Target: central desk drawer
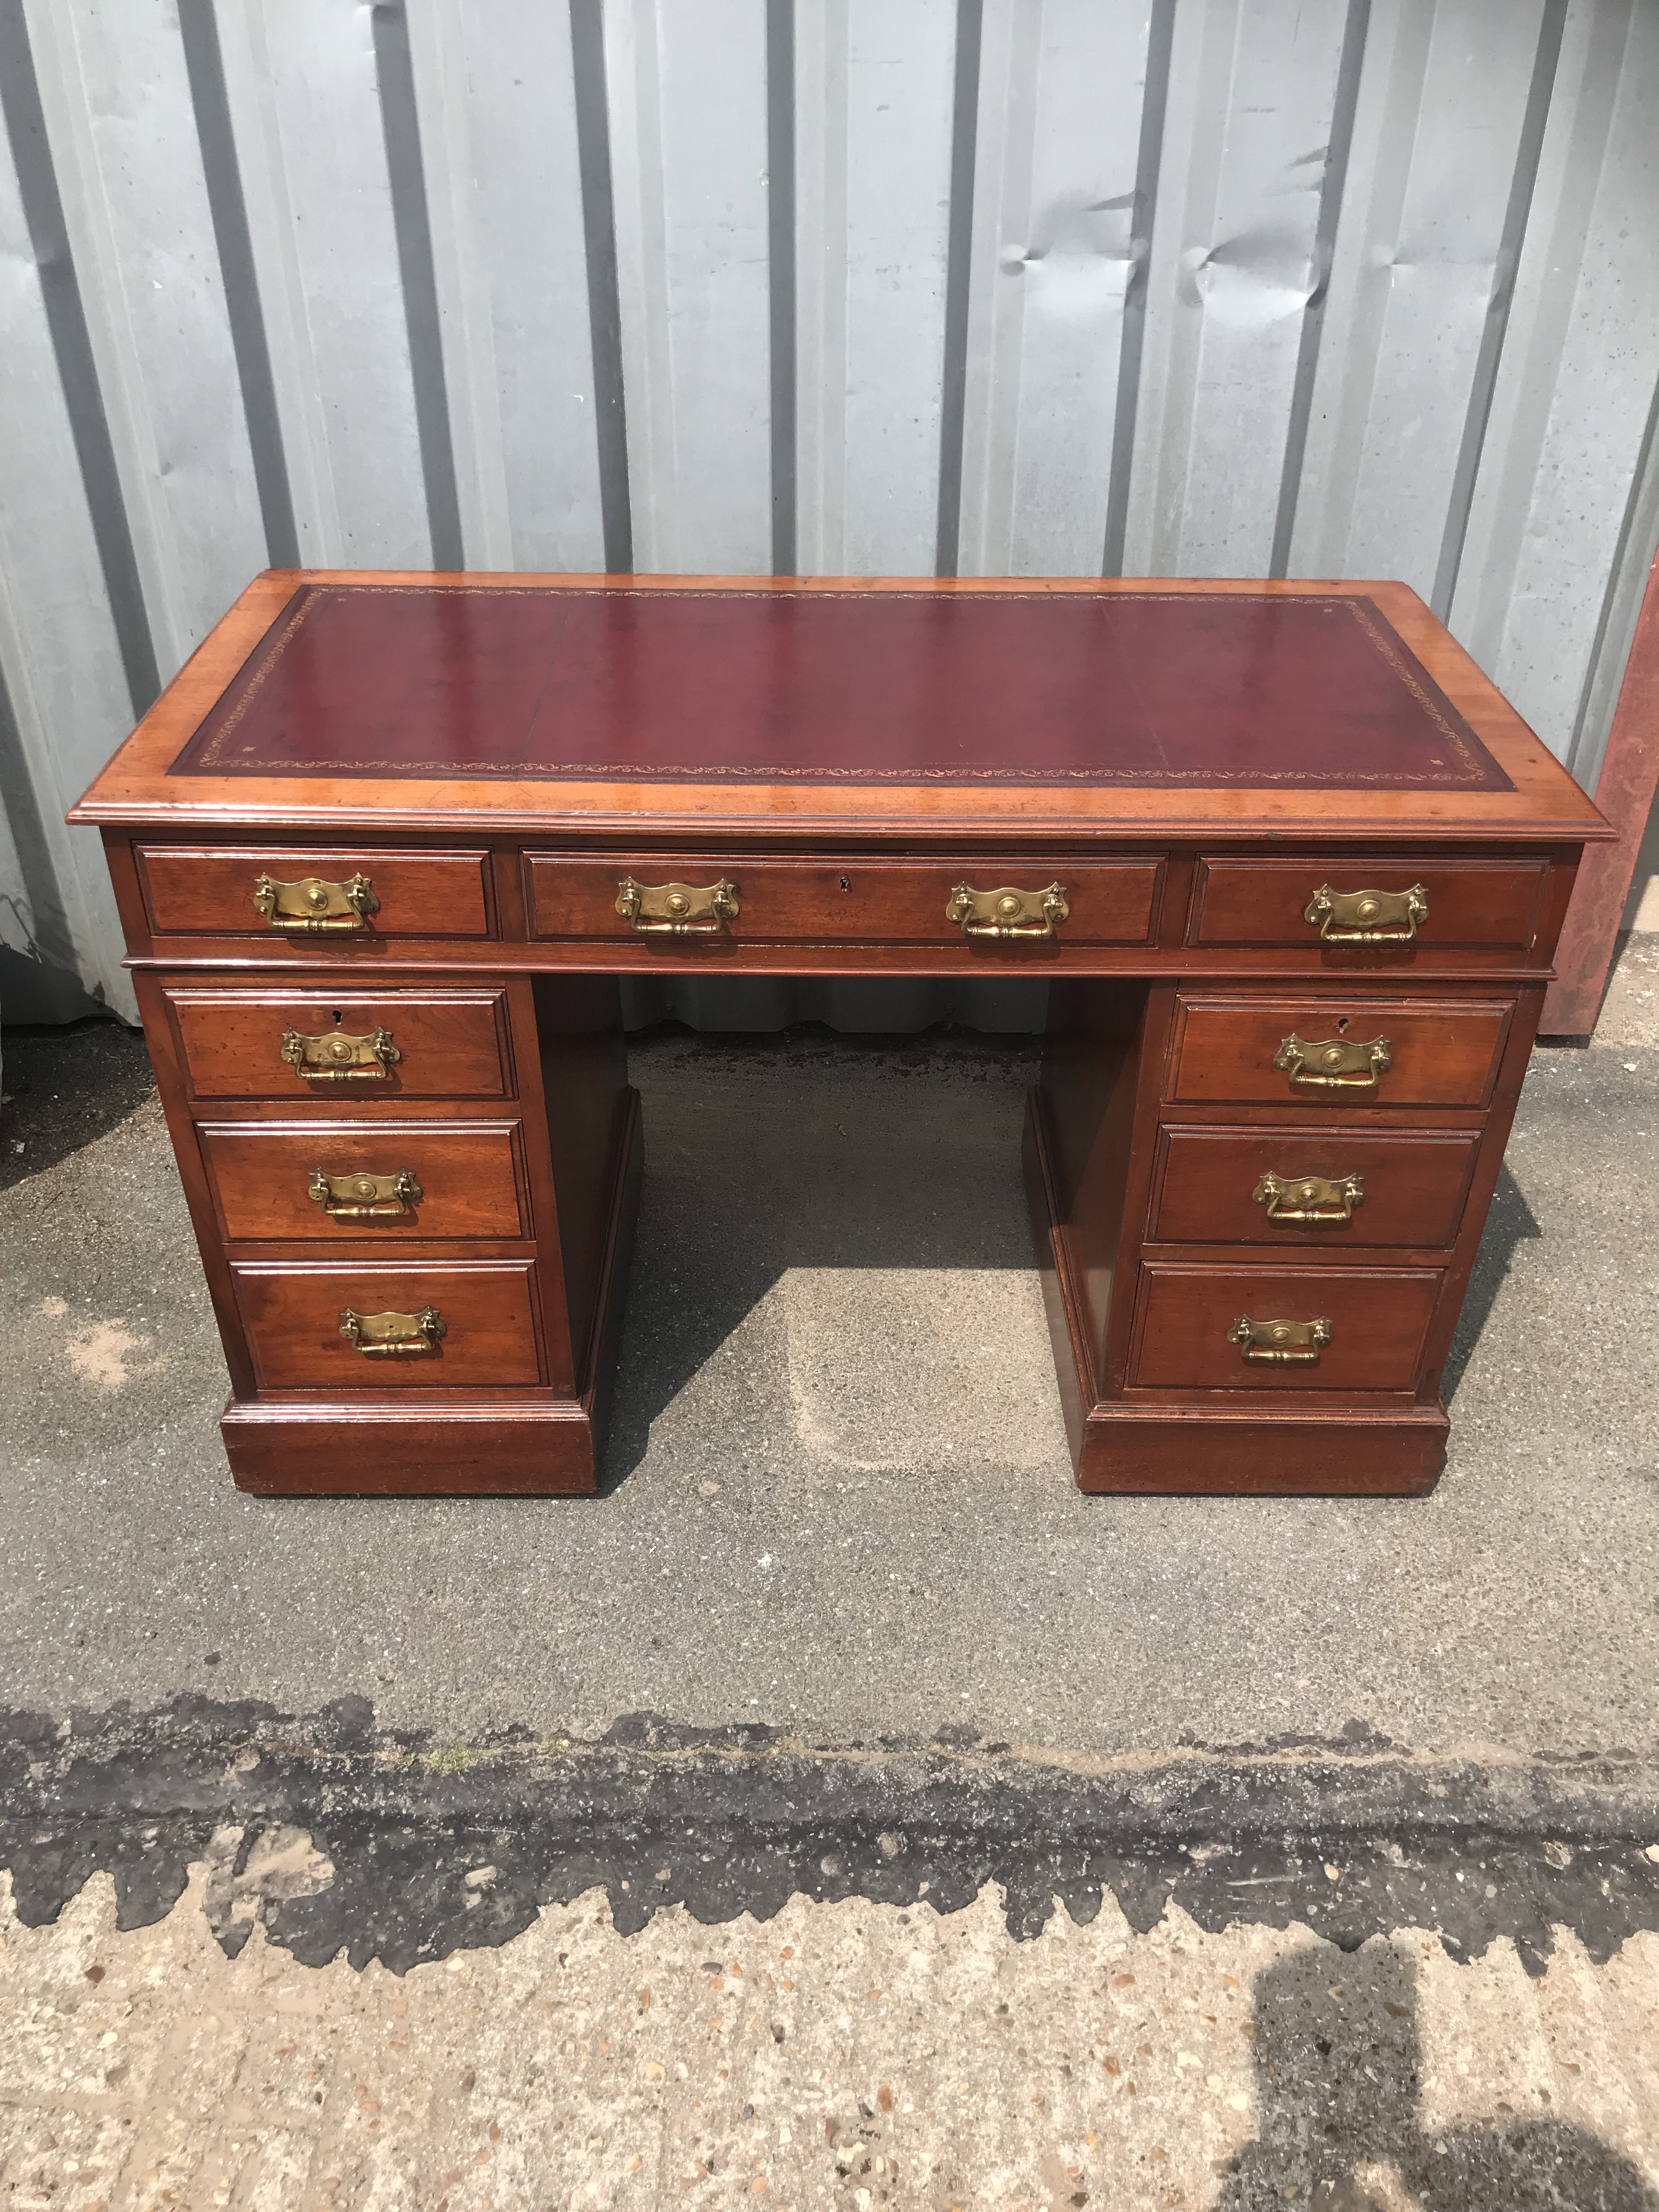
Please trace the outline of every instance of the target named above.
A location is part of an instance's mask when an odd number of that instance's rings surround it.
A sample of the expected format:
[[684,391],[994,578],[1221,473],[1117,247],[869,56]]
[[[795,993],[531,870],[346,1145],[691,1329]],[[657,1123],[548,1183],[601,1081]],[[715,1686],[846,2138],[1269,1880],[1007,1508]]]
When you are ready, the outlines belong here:
[[244,1122],[200,1125],[197,1132],[225,1234],[229,1242],[518,1238],[530,1234],[517,1125],[376,1119],[366,1121]]
[[[527,855],[532,933],[537,938],[712,948],[722,944],[799,942],[960,946],[965,942],[963,923],[946,914],[959,884],[981,893],[1008,888],[1036,896],[1058,884],[1068,911],[1044,934],[1041,921],[1023,924],[1015,937],[975,936],[971,941],[988,950],[1015,952],[1033,945],[1145,945],[1152,941],[1158,923],[1164,865],[1158,859],[1079,861],[1045,855],[914,861],[748,859],[715,853],[667,858],[621,851],[608,856],[543,854]],[[617,904],[626,882],[650,890],[675,882],[702,890],[724,882],[733,888],[738,911],[710,929],[638,928]]]
[[1512,1002],[1322,997],[1246,999],[1183,994],[1180,1001],[1169,1096],[1174,1101],[1288,1103],[1330,1112],[1370,1105],[1480,1108],[1487,1103],[1514,1011]]
[[513,1091],[504,995],[498,989],[373,993],[344,987],[331,991],[171,986],[165,994],[176,1027],[193,1095],[199,1099],[317,1099],[336,1109],[396,1098],[502,1097]]
[[394,936],[408,938],[483,938],[493,934],[487,896],[488,855],[482,851],[388,849],[370,847],[249,845],[216,848],[153,843],[137,846],[136,855],[151,926],[156,934],[277,937],[322,949],[349,950],[354,943]]
[[[533,1386],[541,1382],[532,1264],[527,1261],[417,1265],[349,1263],[332,1265],[235,1264],[232,1270],[258,1383],[263,1389],[380,1394],[388,1389]],[[415,1323],[431,1315],[428,1333],[409,1328],[386,1349],[380,1343],[392,1315]],[[366,1351],[341,1330],[345,1315],[355,1315]]]
[[[1438,1271],[1212,1267],[1154,1265],[1143,1267],[1131,1378],[1136,1387],[1173,1389],[1407,1392],[1414,1383],[1442,1279]],[[1273,1324],[1288,1324],[1287,1352],[1279,1352],[1271,1339]],[[1316,1346],[1299,1343],[1297,1337],[1322,1324],[1326,1340]],[[1255,1323],[1256,1334],[1246,1338],[1243,1323]]]
[[[1147,1241],[1186,1243],[1444,1249],[1455,1241],[1480,1140],[1474,1134],[1407,1132],[1383,1134],[1316,1127],[1211,1129],[1178,1126],[1164,1129]],[[1308,1178],[1319,1178],[1323,1188],[1310,1188]]]

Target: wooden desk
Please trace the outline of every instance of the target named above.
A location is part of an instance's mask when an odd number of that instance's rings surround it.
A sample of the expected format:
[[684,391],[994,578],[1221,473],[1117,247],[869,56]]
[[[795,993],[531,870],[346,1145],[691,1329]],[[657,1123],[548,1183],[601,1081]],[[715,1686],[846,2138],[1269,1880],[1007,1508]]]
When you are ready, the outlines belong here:
[[1395,584],[819,582],[270,572],[245,592],[70,817],[102,825],[151,1050],[233,1380],[222,1430],[236,1482],[259,1492],[582,1492],[593,1488],[642,1153],[637,1095],[627,1085],[617,978],[650,970],[1042,976],[1051,984],[1049,1036],[1028,1121],[1025,1168],[1079,1483],[1097,1492],[1411,1492],[1433,1484],[1448,1427],[1438,1385],[1502,1157],[1581,848],[1608,833],[1589,802],[1411,592]]

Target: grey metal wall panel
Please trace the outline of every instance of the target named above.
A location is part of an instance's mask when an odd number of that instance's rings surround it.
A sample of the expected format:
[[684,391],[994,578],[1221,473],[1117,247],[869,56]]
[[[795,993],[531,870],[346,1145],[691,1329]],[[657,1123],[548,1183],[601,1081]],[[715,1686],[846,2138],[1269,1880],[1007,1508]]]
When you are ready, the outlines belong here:
[[[781,557],[807,573],[1395,574],[1422,591],[1585,783],[1593,786],[1659,520],[1659,6],[1639,0],[0,0],[0,944],[58,980],[129,1007],[100,855],[60,813],[249,572],[264,562],[763,573]],[[776,1003],[850,1022],[887,1017],[856,988]],[[698,1021],[732,1018],[708,994],[683,1001]]]

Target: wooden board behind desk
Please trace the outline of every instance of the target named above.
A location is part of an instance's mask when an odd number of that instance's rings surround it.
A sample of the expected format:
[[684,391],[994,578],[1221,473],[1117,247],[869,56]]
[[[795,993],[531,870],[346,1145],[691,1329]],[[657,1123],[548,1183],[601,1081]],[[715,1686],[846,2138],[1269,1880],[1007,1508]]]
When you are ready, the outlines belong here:
[[236,1482],[270,1493],[585,1492],[594,1487],[642,1158],[638,1098],[627,1082],[618,979],[644,972],[1040,976],[1050,982],[1049,1036],[1028,1118],[1024,1168],[1079,1483],[1095,1491],[1395,1493],[1431,1486],[1447,1436],[1439,1384],[1508,1134],[1580,852],[1607,828],[1576,785],[1409,590],[1388,583],[716,580],[271,571],[254,580],[70,817],[102,828],[149,1044],[232,1377],[222,1431]]

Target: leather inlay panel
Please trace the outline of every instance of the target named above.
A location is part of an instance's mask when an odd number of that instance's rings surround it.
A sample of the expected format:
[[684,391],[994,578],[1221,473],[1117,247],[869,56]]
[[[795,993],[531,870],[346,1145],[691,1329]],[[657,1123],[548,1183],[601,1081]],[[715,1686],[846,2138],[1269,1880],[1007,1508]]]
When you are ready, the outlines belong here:
[[174,763],[172,774],[780,781],[1510,789],[1511,782],[1370,598],[1351,594],[907,592],[504,587],[332,582],[301,586]]

